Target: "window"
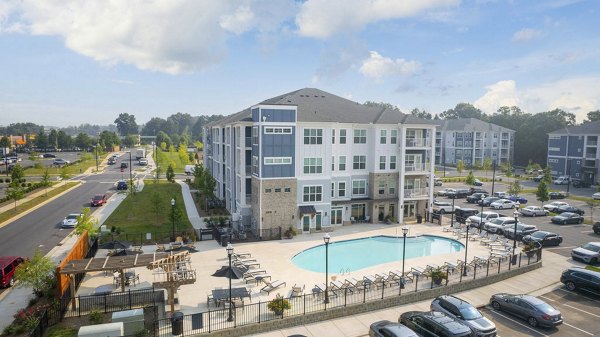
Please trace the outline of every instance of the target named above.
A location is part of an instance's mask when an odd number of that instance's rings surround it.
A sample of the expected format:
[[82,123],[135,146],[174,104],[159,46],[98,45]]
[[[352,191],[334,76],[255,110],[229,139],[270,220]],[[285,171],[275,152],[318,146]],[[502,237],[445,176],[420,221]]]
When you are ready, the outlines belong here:
[[396,156],[390,156],[390,168],[391,170],[395,170],[396,168]]
[[332,129],[332,144],[335,144],[335,129]]
[[397,142],[397,130],[391,130],[390,135],[390,144],[396,144]]
[[364,129],[358,129],[354,130],[354,143],[357,144],[366,144],[366,132],[368,132]]
[[322,158],[304,158],[304,168],[303,172],[306,174],[309,174],[322,173]]
[[387,138],[387,130],[380,130],[380,144],[386,144]]
[[264,157],[264,165],[274,165],[291,164],[292,162],[292,158],[290,157]]
[[287,187],[285,189],[284,187],[284,192],[289,193],[291,192],[291,188]]
[[393,180],[390,181],[389,190],[389,194],[394,195],[395,193],[395,181]]
[[346,169],[346,156],[340,156],[339,159],[339,171],[345,171]]
[[270,188],[266,188],[268,189],[265,189],[265,193],[271,193],[272,190]]
[[342,144],[346,144],[346,134],[347,130],[345,129],[340,129],[339,132],[339,143]]
[[379,181],[378,184],[378,193],[381,195],[385,194],[385,181]]
[[353,169],[358,170],[362,170],[366,169],[366,156],[362,156],[361,155],[357,156],[353,156]]
[[281,188],[276,188],[275,187],[274,192],[279,193],[281,192]]
[[346,182],[338,182],[338,197],[345,197],[346,195]]
[[355,195],[365,195],[366,193],[366,180],[353,180],[352,183],[352,194]]
[[303,189],[303,201],[305,202],[309,202],[322,201],[322,186],[304,186]]
[[290,127],[266,127],[264,133],[267,134],[291,134],[292,132],[292,128]]
[[334,171],[335,169],[335,156],[332,156],[331,170]]
[[333,181],[331,184],[331,196],[332,198],[335,197],[334,194],[335,188],[335,184]]
[[322,136],[323,130],[321,129],[304,129],[304,144],[322,144]]
[[257,156],[253,156],[252,159],[252,173],[256,175],[258,175],[258,162],[259,164],[258,158]]
[[386,164],[386,156],[380,156],[379,167],[380,170],[385,170]]
[[255,125],[252,129],[252,144],[254,145],[258,145],[258,127],[256,126]]

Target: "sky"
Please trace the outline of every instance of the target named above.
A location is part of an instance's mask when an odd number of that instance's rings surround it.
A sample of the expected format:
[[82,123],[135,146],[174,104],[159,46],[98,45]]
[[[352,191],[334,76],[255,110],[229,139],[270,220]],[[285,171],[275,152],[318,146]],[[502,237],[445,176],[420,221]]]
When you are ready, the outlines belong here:
[[120,113],[134,114],[138,124],[179,112],[197,115],[232,114],[266,99],[305,87],[313,87],[359,102],[372,101],[392,103],[407,113],[415,107],[437,115],[461,102],[471,103],[487,113],[493,113],[502,105],[517,105],[526,112],[534,113],[559,108],[575,114],[579,123],[589,111],[600,109],[600,1],[588,0],[278,0],[0,0],[0,126],[23,121],[52,126],[113,123]]

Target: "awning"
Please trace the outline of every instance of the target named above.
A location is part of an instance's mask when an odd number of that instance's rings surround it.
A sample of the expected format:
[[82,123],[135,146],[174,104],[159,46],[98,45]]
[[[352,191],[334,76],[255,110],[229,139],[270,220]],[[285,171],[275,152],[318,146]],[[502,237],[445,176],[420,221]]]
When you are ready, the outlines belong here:
[[316,210],[314,206],[312,205],[308,206],[299,206],[299,213],[302,214],[316,214]]

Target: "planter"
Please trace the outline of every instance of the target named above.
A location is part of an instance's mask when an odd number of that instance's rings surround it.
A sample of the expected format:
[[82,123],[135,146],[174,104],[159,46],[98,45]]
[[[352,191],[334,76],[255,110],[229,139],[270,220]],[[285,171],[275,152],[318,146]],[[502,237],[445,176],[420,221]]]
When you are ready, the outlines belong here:
[[437,285],[441,285],[441,284],[444,279],[442,278],[432,278],[434,284]]

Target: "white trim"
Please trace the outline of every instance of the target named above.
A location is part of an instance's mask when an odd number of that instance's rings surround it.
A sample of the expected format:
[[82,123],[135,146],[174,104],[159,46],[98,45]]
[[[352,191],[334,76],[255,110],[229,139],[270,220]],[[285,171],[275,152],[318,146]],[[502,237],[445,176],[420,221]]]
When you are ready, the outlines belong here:
[[264,157],[263,159],[264,165],[287,165],[292,164],[292,157]]

